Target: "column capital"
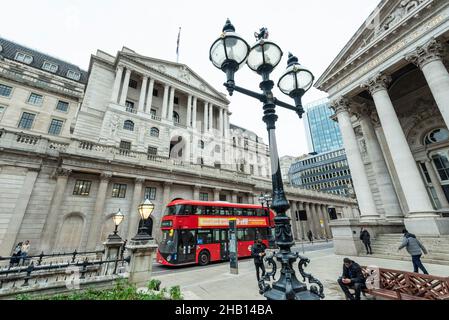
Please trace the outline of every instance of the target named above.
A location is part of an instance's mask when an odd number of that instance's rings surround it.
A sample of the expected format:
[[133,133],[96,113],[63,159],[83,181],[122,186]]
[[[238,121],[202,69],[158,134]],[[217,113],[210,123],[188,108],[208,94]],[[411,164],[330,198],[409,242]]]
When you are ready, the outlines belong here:
[[56,169],[55,176],[58,177],[66,177],[71,176],[69,175],[73,172],[72,171],[71,169],[60,168],[60,167]]
[[138,184],[143,184],[146,180],[146,179],[142,177],[139,177],[135,178],[135,183]]
[[383,90],[387,90],[392,80],[391,76],[380,73],[373,77],[368,80],[368,81],[361,85],[362,88],[366,88],[371,94],[372,95],[377,92]]
[[110,180],[112,178],[113,174],[109,172],[104,172],[100,174],[100,179],[103,180]]
[[410,54],[405,57],[406,61],[413,63],[421,69],[426,65],[431,62],[438,60],[443,60],[446,51],[444,46],[442,42],[437,39],[433,38],[422,46],[417,47],[417,49]]
[[339,97],[331,102],[330,108],[333,109],[336,114],[338,114],[342,112],[350,112],[350,106],[351,104],[349,99],[343,97]]

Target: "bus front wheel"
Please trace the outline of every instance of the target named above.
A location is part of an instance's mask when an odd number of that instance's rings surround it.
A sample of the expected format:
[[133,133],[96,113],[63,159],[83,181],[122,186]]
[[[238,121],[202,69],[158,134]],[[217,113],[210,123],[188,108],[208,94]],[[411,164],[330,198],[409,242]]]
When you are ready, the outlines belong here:
[[200,266],[205,266],[209,264],[210,262],[210,255],[207,251],[203,251],[201,252],[200,252],[198,260]]

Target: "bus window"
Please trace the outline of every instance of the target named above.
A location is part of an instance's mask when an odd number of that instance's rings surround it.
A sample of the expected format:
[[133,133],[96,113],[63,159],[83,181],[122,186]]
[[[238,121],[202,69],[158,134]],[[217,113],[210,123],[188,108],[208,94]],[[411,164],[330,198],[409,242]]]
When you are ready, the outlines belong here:
[[263,209],[257,209],[256,212],[257,216],[260,217],[266,216],[269,214],[267,214],[268,212]]
[[213,240],[212,238],[213,243],[219,243],[220,241],[220,229],[214,229],[213,232]]
[[224,215],[227,216],[231,216],[233,215],[233,211],[232,208],[228,207],[224,207],[223,210],[224,208]]
[[221,207],[219,207],[218,209],[217,207],[218,213],[220,216],[225,216],[226,214],[225,208]]
[[240,241],[244,241],[244,229],[237,229],[237,240]]
[[184,205],[181,207],[183,207],[180,213],[180,214],[185,215],[192,215],[193,213],[193,209],[191,205]]
[[197,245],[210,244],[214,242],[212,240],[213,238],[212,230],[207,230],[199,229],[197,232]]
[[247,216],[248,214],[248,210],[245,208],[240,209],[242,210],[242,216]]
[[257,231],[257,236],[258,236],[264,240],[267,240],[268,238],[268,229],[266,228],[258,228]]
[[204,215],[206,214],[205,209],[205,207],[203,206],[197,206],[196,210],[196,214],[199,215]]
[[237,216],[242,216],[242,209],[240,208],[234,208],[234,215]]
[[247,228],[249,229],[245,229],[245,241],[255,241],[257,239],[256,234],[256,229],[254,228]]
[[250,216],[256,216],[256,213],[254,209],[247,209],[247,215]]

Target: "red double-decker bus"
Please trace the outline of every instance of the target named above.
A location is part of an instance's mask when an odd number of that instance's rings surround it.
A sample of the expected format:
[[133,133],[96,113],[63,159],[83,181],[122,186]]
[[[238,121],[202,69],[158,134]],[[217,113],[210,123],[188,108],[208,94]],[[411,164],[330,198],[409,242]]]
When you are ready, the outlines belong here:
[[238,204],[223,202],[209,202],[182,200],[176,200],[167,205],[166,213],[161,222],[162,238],[158,248],[157,261],[163,265],[174,266],[192,264],[206,265],[212,262],[229,260],[229,243],[228,238],[229,220],[235,218],[237,223],[238,257],[251,257],[251,248],[256,238],[261,238],[267,247],[274,228],[274,211],[256,205]]

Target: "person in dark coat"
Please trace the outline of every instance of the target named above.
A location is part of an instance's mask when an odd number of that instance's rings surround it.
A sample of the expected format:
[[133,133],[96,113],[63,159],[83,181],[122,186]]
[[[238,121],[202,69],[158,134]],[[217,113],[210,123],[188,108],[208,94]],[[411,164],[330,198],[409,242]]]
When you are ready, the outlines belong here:
[[370,238],[370,234],[367,229],[363,228],[362,227],[360,234],[360,239],[363,243],[365,246],[366,250],[366,254],[369,255],[371,254],[372,256],[372,251]]
[[20,263],[21,255],[21,250],[23,243],[21,242],[19,242],[15,248],[12,254],[12,256],[10,260],[10,266],[13,266]]
[[256,269],[257,280],[260,281],[260,269],[262,272],[262,278],[264,277],[266,272],[263,260],[266,254],[265,252],[266,248],[261,239],[257,239],[251,249],[252,257],[254,258],[254,262]]
[[[348,300],[360,300],[361,291],[366,287],[366,280],[361,269],[360,265],[348,258],[344,259],[343,271],[342,275],[338,280],[338,284],[339,284],[347,299]],[[355,295],[352,295],[348,289],[355,289]]]
[[307,236],[310,242],[313,244],[313,238],[314,240],[313,235],[313,234],[311,230],[309,230],[307,234]]

